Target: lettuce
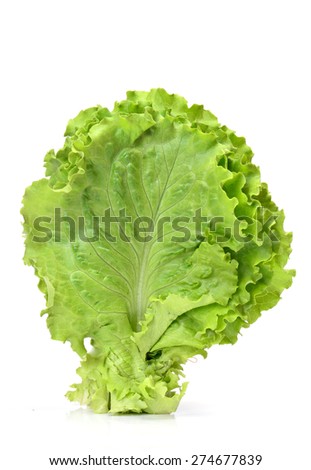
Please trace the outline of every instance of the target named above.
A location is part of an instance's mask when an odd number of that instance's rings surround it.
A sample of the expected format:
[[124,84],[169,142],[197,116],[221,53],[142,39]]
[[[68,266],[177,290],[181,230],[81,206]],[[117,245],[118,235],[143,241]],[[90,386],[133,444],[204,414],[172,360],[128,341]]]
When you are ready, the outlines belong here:
[[[162,89],[154,89],[149,92],[128,92],[126,100],[116,103],[113,112],[99,106],[82,111],[67,124],[64,147],[57,152],[49,151],[45,158],[46,176],[26,189],[22,208],[25,236],[25,263],[33,266],[46,301],[47,324],[53,339],[70,342],[72,348],[81,358],[81,365],[77,372],[82,380],[67,393],[68,399],[88,405],[97,413],[169,413],[175,411],[186,389],[186,383],[180,384],[183,373],[182,365],[191,357],[198,354],[206,356],[206,350],[214,344],[235,343],[241,328],[246,328],[277,303],[283,290],[291,285],[294,272],[284,268],[290,253],[291,234],[283,231],[284,215],[272,201],[266,183],[261,183],[259,168],[252,163],[252,152],[243,138],[218,122],[215,116],[198,104],[189,107],[182,97],[168,94]],[[90,339],[92,350],[87,352],[85,339]]]

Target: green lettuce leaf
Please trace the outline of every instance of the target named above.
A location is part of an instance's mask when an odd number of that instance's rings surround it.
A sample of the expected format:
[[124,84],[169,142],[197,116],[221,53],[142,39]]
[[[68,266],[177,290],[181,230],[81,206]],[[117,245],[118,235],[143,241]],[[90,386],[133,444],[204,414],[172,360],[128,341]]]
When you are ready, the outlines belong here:
[[[57,152],[49,151],[45,158],[46,176],[26,189],[22,210],[26,240],[24,262],[33,266],[46,301],[47,324],[53,339],[70,342],[72,349],[82,358],[78,373],[82,380],[67,395],[69,399],[88,405],[96,412],[169,413],[175,411],[187,385],[181,383],[183,365],[192,355],[203,354],[214,344],[234,343],[242,327],[246,328],[279,300],[283,289],[290,286],[294,271],[283,269],[290,254],[291,234],[285,233],[283,227],[284,215],[271,200],[266,184],[261,183],[259,169],[252,162],[252,152],[243,138],[219,123],[213,114],[198,105],[189,106],[183,98],[166,93],[162,88],[147,92],[128,92],[126,100],[115,104],[113,111],[98,106],[83,111],[68,123],[64,147]],[[87,353],[84,342],[89,337],[93,350]]]

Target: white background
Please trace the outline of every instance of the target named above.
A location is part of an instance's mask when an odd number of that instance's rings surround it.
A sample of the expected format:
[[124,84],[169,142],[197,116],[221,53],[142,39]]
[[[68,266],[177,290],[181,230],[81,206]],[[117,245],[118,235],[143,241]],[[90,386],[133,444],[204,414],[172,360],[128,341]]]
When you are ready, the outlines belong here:
[[[0,15],[1,73],[1,306],[1,426],[5,434],[1,444],[1,466],[7,470],[21,468],[50,469],[48,457],[59,456],[145,455],[149,452],[166,456],[190,456],[195,453],[262,453],[262,470],[310,469],[310,345],[311,341],[310,300],[310,121],[310,18],[307,1],[198,0],[116,1],[15,1],[2,3]],[[187,364],[188,392],[174,416],[118,416],[96,415],[68,403],[63,396],[69,385],[76,380],[75,371],[79,361],[68,345],[50,341],[44,318],[38,317],[44,303],[31,268],[22,265],[23,247],[19,211],[24,187],[45,174],[41,163],[47,150],[61,147],[66,122],[83,108],[99,104],[112,107],[114,100],[123,99],[127,89],[147,90],[158,85],[186,97],[192,103],[203,104],[219,117],[220,121],[245,136],[255,152],[255,162],[261,166],[263,180],[268,181],[273,198],[287,212],[286,229],[294,231],[293,253],[289,265],[298,269],[293,287],[283,294],[283,300],[243,334],[236,346],[212,347],[208,360]]]

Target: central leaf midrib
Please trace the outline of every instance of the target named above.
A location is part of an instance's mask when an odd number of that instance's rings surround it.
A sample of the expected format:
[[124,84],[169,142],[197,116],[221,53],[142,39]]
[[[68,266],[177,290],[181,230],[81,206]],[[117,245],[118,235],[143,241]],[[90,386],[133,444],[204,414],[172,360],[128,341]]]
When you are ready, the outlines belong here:
[[148,265],[149,256],[152,245],[144,245],[142,256],[142,261],[139,267],[139,275],[134,295],[134,316],[135,314],[135,306],[136,308],[136,317],[134,320],[134,325],[135,331],[138,331],[140,323],[143,320],[145,311],[147,306],[147,302],[146,281],[146,277],[147,279],[146,273]]
[[[147,306],[149,296],[147,290],[146,281],[149,262],[149,256],[152,248],[157,240],[156,233],[152,240],[144,244],[142,252],[141,262],[138,266],[138,279],[133,290],[134,291],[133,300],[133,307],[130,313],[130,322],[134,331],[139,331],[141,322],[144,318],[144,316]],[[182,138],[181,138],[176,151],[176,155],[169,171],[166,159],[165,153],[163,150],[163,156],[165,160],[167,171],[167,177],[164,186],[160,195],[154,216],[154,224],[156,227],[157,220],[160,213],[160,209],[168,186],[169,181],[175,166],[179,154]]]

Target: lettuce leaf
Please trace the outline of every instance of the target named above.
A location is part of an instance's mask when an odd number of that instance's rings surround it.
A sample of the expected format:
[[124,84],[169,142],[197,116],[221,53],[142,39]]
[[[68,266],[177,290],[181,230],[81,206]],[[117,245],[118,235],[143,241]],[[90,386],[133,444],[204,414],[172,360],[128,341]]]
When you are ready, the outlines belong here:
[[[259,168],[252,163],[252,152],[244,140],[226,127],[219,124],[215,116],[198,105],[188,106],[185,100],[162,89],[154,89],[149,92],[128,92],[126,100],[115,104],[113,111],[98,106],[82,111],[68,123],[64,146],[56,154],[52,149],[45,157],[46,176],[26,189],[22,210],[26,240],[24,262],[33,266],[46,301],[47,324],[53,339],[70,342],[72,348],[81,358],[81,367],[77,370],[82,380],[67,393],[68,399],[89,405],[95,412],[169,413],[175,411],[187,385],[181,383],[183,365],[192,355],[203,354],[214,344],[235,343],[241,328],[247,327],[278,302],[283,289],[291,285],[294,271],[283,269],[290,254],[291,234],[283,232],[284,215],[271,200],[266,183],[261,183]],[[84,342],[89,337],[93,348],[87,353]]]

